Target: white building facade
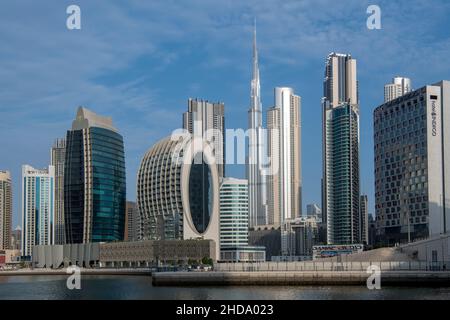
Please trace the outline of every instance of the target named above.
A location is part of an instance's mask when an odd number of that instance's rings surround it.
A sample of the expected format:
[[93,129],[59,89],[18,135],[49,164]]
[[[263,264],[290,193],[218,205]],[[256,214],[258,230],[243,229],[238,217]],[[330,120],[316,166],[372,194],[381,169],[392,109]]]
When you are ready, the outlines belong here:
[[407,93],[412,91],[412,87],[410,78],[400,77],[394,77],[391,84],[386,84],[384,87],[384,101],[385,103],[395,99]]
[[221,183],[220,190],[220,248],[247,246],[248,244],[248,183],[246,179],[224,178]]
[[36,169],[28,165],[23,165],[22,170],[22,255],[27,256],[32,255],[32,247],[35,245],[50,245],[54,244],[55,227],[54,204],[55,170],[54,166],[50,166],[44,170]]
[[214,156],[208,143],[182,143],[190,140],[189,134],[169,137],[161,140],[148,150],[142,159],[137,178],[137,208],[145,226],[143,238],[150,240],[185,240],[202,238],[208,240],[214,240],[216,248],[216,257],[219,257],[219,175]]
[[[268,177],[268,212],[269,222],[276,228],[285,226],[284,221],[290,219],[294,219],[302,215],[301,192],[302,185],[301,178],[301,129],[300,122],[301,98],[294,94],[293,88],[283,87],[278,87],[274,89],[275,102],[275,106],[269,109],[267,116],[267,125],[269,130],[268,147],[268,155],[275,165],[276,169]],[[282,241],[282,255],[287,254],[287,248]],[[287,230],[281,230],[282,234]]]

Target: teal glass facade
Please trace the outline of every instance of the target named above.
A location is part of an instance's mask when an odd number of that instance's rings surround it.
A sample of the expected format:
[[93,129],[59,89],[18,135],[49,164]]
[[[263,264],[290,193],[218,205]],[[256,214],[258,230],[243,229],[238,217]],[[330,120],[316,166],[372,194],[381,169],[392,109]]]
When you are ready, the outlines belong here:
[[65,204],[66,243],[105,242],[123,240],[125,223],[126,187],[125,162],[123,139],[121,135],[114,131],[98,127],[92,127],[85,129],[68,131],[67,138],[64,185]]
[[359,118],[358,114],[350,104],[344,104],[335,108],[329,110],[329,114],[326,125],[327,127],[328,168],[329,208],[330,213],[328,222],[332,244],[345,244],[360,243],[359,191],[359,141],[358,137],[359,127]]

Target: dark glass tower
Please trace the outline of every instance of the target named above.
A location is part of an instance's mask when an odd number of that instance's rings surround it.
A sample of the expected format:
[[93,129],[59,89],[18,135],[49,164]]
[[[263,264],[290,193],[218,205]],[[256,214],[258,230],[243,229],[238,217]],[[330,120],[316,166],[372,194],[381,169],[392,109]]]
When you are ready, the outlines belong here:
[[112,125],[111,118],[101,117],[86,109],[80,107],[72,127],[67,133],[64,185],[66,243],[108,242],[112,241],[123,240],[124,234],[126,195],[125,163],[123,138]]

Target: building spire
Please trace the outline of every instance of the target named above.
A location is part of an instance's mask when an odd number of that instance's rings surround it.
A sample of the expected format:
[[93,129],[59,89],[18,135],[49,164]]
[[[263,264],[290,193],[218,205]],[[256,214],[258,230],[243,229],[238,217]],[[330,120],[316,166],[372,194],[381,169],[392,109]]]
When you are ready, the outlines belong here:
[[260,80],[258,60],[258,55],[256,37],[256,19],[255,17],[253,32],[253,68],[251,84],[251,105],[248,113],[249,119],[249,131],[250,129],[248,148],[248,157],[247,172],[248,184],[249,224],[250,227],[267,224],[266,179],[262,173],[263,167],[263,161],[265,150],[262,140],[262,109],[260,93]]
[[260,79],[259,72],[258,55],[256,35],[256,17],[254,20],[253,43],[253,72],[251,84],[251,107],[252,109],[261,110],[260,90]]

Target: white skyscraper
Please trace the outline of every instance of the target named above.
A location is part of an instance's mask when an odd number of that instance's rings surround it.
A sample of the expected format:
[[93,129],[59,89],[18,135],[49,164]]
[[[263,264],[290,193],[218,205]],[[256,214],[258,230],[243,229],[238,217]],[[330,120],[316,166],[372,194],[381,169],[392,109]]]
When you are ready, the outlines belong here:
[[[286,220],[293,219],[301,216],[301,143],[300,115],[301,103],[301,98],[293,93],[293,88],[277,87],[275,90],[275,106],[269,110],[267,115],[268,119],[267,123],[269,130],[269,156],[278,163],[278,170],[269,176],[268,191],[268,214],[269,220],[277,227],[281,225],[283,227]],[[282,240],[282,255],[287,254],[288,249]],[[281,230],[283,236],[286,230]]]
[[22,253],[25,257],[31,255],[33,245],[49,245],[54,244],[54,235],[55,231],[54,220],[54,184],[55,170],[54,166],[50,166],[46,169],[39,170],[25,164],[22,168],[22,224]]
[[385,103],[395,99],[407,93],[412,91],[411,81],[409,78],[399,77],[394,77],[391,84],[386,84],[384,87],[384,101]]
[[265,177],[262,172],[263,166],[263,161],[265,150],[263,144],[262,109],[260,93],[260,82],[257,47],[256,42],[256,24],[254,28],[253,49],[253,74],[251,82],[251,105],[248,112],[249,142],[248,147],[247,170],[249,207],[249,226],[252,227],[260,225],[264,225],[268,223],[267,218],[266,183]]

